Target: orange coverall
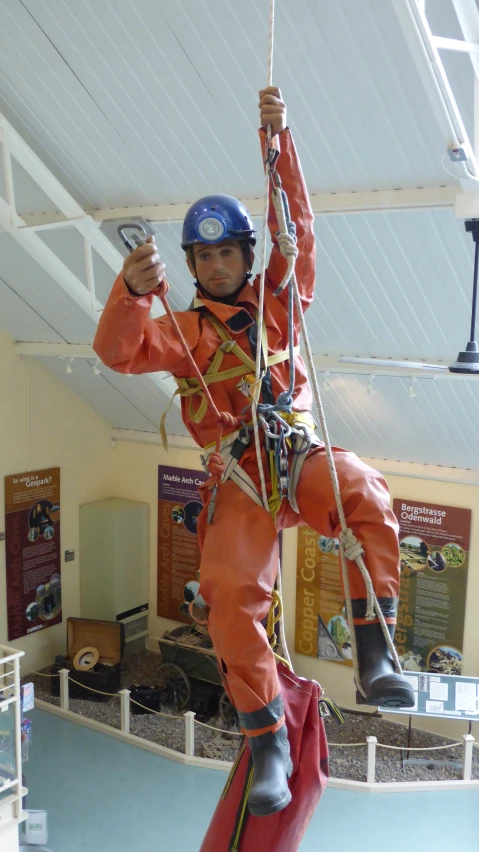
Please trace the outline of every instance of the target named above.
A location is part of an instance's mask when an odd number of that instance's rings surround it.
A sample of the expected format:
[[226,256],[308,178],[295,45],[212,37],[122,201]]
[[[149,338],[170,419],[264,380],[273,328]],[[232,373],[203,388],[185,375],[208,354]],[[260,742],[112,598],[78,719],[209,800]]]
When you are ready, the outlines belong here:
[[[261,622],[269,612],[278,564],[278,530],[305,523],[326,536],[337,536],[340,527],[323,445],[317,439],[303,465],[296,492],[299,516],[284,499],[274,523],[268,511],[259,506],[232,481],[225,481],[218,489],[213,523],[208,525],[205,506],[197,522],[202,557],[200,570],[201,594],[210,608],[209,629],[227,690],[240,715],[244,732],[250,737],[280,728],[284,719],[274,656]],[[365,559],[387,623],[394,624],[400,573],[396,518],[390,509],[388,487],[379,473],[360,461],[354,454],[333,448],[347,523],[365,549]],[[177,377],[191,377],[191,370],[167,316],[149,319],[154,294],[134,298],[119,274],[102,314],[93,347],[105,365],[121,373],[168,371]],[[253,312],[258,306],[259,277],[245,285],[234,306],[207,299],[197,290],[196,308],[174,314],[202,374],[206,372],[222,341],[205,313],[205,308],[221,321],[246,354],[252,355],[246,331],[254,322]],[[292,137],[288,128],[280,134],[281,154],[276,165],[289,201],[291,218],[296,224],[298,253],[296,274],[304,310],[313,300],[315,277],[315,246],[312,209]],[[278,298],[271,293],[281,282],[286,266],[274,237],[278,227],[271,207],[269,224],[273,245],[266,276],[264,318],[267,329],[269,355],[287,349],[287,287]],[[237,377],[208,386],[218,410],[240,416],[247,402],[237,387]],[[205,447],[216,440],[217,424],[213,412],[208,409],[201,422],[194,423],[187,412],[191,400],[182,398],[182,413],[185,424],[198,446]],[[313,401],[303,359],[295,357],[294,411],[310,412]],[[365,624],[365,584],[355,563],[347,562],[355,624]],[[270,367],[274,398],[289,385],[288,361]],[[239,463],[259,487],[259,477],[253,440]],[[232,353],[226,351],[221,370],[239,366],[239,359]],[[297,346],[299,328],[295,326],[295,342]],[[264,467],[271,493],[267,463]],[[259,133],[264,148],[264,132]]]

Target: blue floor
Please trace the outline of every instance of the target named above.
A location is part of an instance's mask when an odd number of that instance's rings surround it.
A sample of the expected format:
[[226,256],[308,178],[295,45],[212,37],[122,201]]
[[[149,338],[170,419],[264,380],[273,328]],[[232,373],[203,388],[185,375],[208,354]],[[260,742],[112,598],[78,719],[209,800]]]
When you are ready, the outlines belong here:
[[[30,748],[30,758],[24,769],[29,792],[27,807],[48,810],[49,848],[54,852],[197,852],[226,778],[226,773],[183,766],[36,709],[31,715],[33,722],[33,742]],[[353,849],[357,852],[479,852],[479,791],[378,795],[342,791],[330,788],[326,791],[303,840],[299,852],[318,852]]]

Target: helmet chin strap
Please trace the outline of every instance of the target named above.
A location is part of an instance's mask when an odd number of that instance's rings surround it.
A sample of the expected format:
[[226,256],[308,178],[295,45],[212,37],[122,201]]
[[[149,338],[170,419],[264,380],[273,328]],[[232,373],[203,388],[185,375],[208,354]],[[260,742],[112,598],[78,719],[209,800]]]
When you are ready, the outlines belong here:
[[248,280],[252,277],[252,273],[250,272],[246,274],[242,283],[234,293],[224,297],[217,297],[212,294],[205,288],[201,284],[196,278],[195,283],[196,286],[205,297],[211,301],[220,302],[226,304],[234,305],[240,292],[243,290]]

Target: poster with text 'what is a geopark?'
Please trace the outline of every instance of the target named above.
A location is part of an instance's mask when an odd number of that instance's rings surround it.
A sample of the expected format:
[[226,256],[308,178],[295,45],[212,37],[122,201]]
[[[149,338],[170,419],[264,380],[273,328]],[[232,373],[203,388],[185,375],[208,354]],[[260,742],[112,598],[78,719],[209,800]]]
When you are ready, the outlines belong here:
[[393,510],[400,524],[399,538],[401,571],[400,594],[396,635],[396,645],[404,670],[437,672],[441,674],[462,675],[463,641],[470,539],[471,510],[467,509],[399,499],[394,499]]
[[60,468],[53,468],[5,476],[6,575],[8,640],[13,641],[23,636],[49,627],[62,621],[60,527]]

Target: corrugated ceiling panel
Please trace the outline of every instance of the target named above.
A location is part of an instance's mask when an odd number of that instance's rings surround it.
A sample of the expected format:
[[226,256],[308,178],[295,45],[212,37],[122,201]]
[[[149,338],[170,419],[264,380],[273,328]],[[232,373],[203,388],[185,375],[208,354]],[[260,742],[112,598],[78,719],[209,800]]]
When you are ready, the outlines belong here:
[[0,271],[3,279],[33,310],[65,340],[70,343],[91,343],[94,335],[96,326],[93,320],[83,312],[68,294],[57,284],[50,277],[16,241],[6,234],[0,234],[0,250],[1,264]]
[[477,419],[479,415],[479,384],[471,380],[465,381],[421,379],[414,382],[416,397],[408,398],[409,381],[397,378],[375,377],[374,382],[377,390],[373,395],[366,393],[370,376],[334,375],[329,377],[333,388],[323,398],[331,440],[337,446],[343,446],[365,457],[404,461],[451,467],[478,469],[479,465],[479,447],[477,441]]
[[317,298],[307,315],[315,353],[418,359],[451,358],[465,345],[468,332],[472,291],[473,245],[462,224],[450,210],[425,212],[376,214],[316,218],[315,228],[317,243]]
[[[56,206],[46,194],[40,189],[38,185],[27,173],[13,156],[11,162],[14,185],[15,203],[17,213],[33,213],[56,212]],[[6,188],[4,170],[4,153],[2,144],[0,141],[0,196],[6,199]],[[1,45],[1,34],[0,36],[0,47]]]
[[4,281],[0,277],[0,328],[16,341],[27,342],[36,341],[34,342],[51,343],[62,342],[61,336],[44,320]]
[[[0,106],[5,115],[79,202],[86,208],[122,204],[134,186],[137,203],[146,203],[150,198],[151,179],[144,166],[124,141],[120,127],[114,127],[94,102],[84,85],[67,66],[59,52],[29,13],[24,5],[16,0],[2,0],[1,7],[2,29],[2,50],[0,54]],[[159,194],[158,202],[163,204],[167,196]],[[115,98],[120,96],[119,89],[114,89]],[[76,34],[75,23],[71,33]],[[55,9],[61,14],[58,4]]]
[[[452,211],[438,210],[427,212],[400,212],[385,214],[357,214],[346,216],[317,216],[315,223],[317,250],[317,280],[316,299],[306,316],[314,353],[318,354],[367,356],[416,359],[453,359],[465,344],[468,335],[472,290],[473,244],[461,221],[456,219]],[[167,276],[171,286],[169,297],[175,310],[183,310],[190,304],[193,292],[192,283],[180,245],[181,228],[179,224],[157,225],[157,245],[167,268]],[[260,246],[257,245],[255,271],[259,271]]]
[[[194,3],[165,0],[123,0],[121,16],[112,2],[87,0],[80,4],[39,0],[0,0],[5,46],[0,67],[0,90],[7,116],[85,207],[189,201],[208,191],[228,191],[243,197],[261,194],[262,172],[256,137],[258,89],[266,83],[268,3],[255,0],[198,0]],[[441,166],[444,144],[390,1],[347,0],[334,4],[326,0],[301,0],[292,8],[288,0],[277,0],[274,79],[283,89],[311,191],[372,189],[450,183]]]

